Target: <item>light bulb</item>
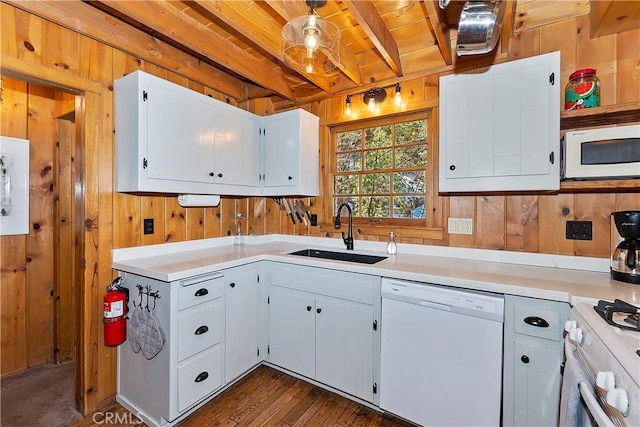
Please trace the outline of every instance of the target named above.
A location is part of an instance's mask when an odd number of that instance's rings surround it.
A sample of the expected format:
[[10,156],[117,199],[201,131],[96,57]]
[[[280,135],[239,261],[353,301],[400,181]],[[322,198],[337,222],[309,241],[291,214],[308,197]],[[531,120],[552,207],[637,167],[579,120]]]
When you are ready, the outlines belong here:
[[375,98],[372,94],[369,98],[368,103],[368,109],[370,112],[374,112],[375,110]]
[[313,67],[312,63],[308,63],[305,68],[306,72],[308,73],[312,73],[313,71]]
[[402,105],[402,97],[400,89],[400,85],[398,84],[396,87],[394,98],[394,102],[397,107],[401,107]]

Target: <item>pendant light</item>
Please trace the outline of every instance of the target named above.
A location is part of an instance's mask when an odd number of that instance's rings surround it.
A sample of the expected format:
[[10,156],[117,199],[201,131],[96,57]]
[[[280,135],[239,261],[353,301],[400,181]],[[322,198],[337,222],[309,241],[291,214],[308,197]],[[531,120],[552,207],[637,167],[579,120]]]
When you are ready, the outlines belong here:
[[326,4],[328,0],[305,0],[310,9],[308,15],[294,18],[285,24],[282,31],[282,61],[289,67],[297,71],[302,71],[306,73],[324,74],[334,69],[340,62],[339,48],[340,44],[340,30],[335,24],[316,14],[315,9]]

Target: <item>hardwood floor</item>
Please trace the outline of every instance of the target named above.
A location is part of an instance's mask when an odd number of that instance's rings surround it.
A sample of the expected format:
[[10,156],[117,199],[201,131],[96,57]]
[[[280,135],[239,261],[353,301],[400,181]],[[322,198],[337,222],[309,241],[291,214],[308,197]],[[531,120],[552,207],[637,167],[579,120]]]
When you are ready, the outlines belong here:
[[[362,426],[409,427],[413,425],[385,415],[333,393],[266,366],[260,366],[246,377],[192,414],[177,426],[184,427],[219,426],[246,426],[250,427],[271,426]],[[115,403],[107,408],[72,425],[74,427],[93,426],[97,424],[106,424],[105,416],[111,414],[112,420],[120,423],[109,423],[110,426],[131,426],[137,420],[119,404]]]

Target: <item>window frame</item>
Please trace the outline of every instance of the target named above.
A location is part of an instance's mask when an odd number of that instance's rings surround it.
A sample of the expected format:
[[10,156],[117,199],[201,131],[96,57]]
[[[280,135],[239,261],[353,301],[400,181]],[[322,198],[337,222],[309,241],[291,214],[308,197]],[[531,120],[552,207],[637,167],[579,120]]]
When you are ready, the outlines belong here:
[[[337,124],[329,127],[328,171],[326,183],[327,195],[327,218],[335,219],[334,204],[334,177],[337,173],[337,134],[341,132],[364,129],[377,126],[392,125],[404,122],[423,119],[427,119],[427,164],[424,169],[425,173],[425,218],[373,218],[353,217],[353,224],[364,227],[397,228],[435,228],[440,229],[440,218],[435,217],[440,214],[440,207],[436,205],[438,197],[437,172],[437,116],[432,108],[409,113],[389,115]],[[393,172],[397,170],[393,167],[389,169],[384,169],[380,172],[388,171]],[[358,174],[365,172],[363,159],[363,170],[358,172]],[[361,152],[368,151],[363,146]],[[397,169],[400,173],[406,169]]]

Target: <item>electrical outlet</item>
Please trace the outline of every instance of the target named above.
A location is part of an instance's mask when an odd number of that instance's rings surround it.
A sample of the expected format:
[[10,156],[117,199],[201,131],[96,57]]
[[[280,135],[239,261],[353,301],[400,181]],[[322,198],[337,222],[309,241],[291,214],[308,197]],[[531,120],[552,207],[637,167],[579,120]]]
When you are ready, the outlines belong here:
[[579,240],[592,240],[592,221],[566,221],[566,239]]
[[448,218],[448,234],[458,234],[473,235],[473,218]]
[[143,232],[145,235],[150,234],[154,234],[154,219],[152,218],[145,218],[143,221]]

